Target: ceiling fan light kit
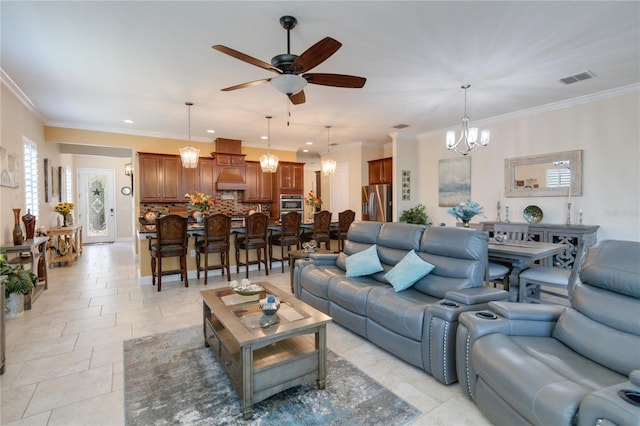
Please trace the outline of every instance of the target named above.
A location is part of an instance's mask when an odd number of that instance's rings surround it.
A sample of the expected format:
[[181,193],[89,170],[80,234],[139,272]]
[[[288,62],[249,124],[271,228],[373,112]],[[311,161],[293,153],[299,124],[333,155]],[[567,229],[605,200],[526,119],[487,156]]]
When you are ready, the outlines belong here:
[[269,82],[280,92],[288,96],[291,103],[295,105],[304,103],[306,99],[303,89],[309,84],[346,88],[362,88],[366,82],[366,78],[348,75],[320,73],[307,73],[312,69],[319,65],[331,56],[342,46],[340,42],[330,37],[326,37],[309,48],[300,55],[290,54],[290,32],[297,24],[296,18],[291,16],[282,16],[279,23],[287,32],[287,53],[274,56],[270,64],[223,45],[215,45],[211,48],[242,61],[278,74],[276,77],[253,81],[232,86],[221,89],[223,91],[230,91],[260,85]]
[[305,88],[308,82],[304,78],[294,74],[282,74],[272,78],[271,83],[277,90],[286,95],[289,96],[296,94]]
[[454,129],[446,132],[446,146],[448,150],[457,152],[463,155],[467,155],[480,147],[484,148],[490,144],[490,130],[482,130],[480,133],[480,140],[478,143],[478,128],[473,127],[469,128],[470,119],[467,113],[467,103],[466,92],[470,85],[466,84],[460,87],[464,90],[465,96],[464,116],[462,118],[462,128],[460,137],[456,142]]
[[[187,146],[179,149],[182,164],[184,168],[197,168],[199,155],[200,150],[191,146]],[[190,113],[193,102],[185,102],[185,104],[188,108],[188,134],[189,144],[191,141],[191,124]]]

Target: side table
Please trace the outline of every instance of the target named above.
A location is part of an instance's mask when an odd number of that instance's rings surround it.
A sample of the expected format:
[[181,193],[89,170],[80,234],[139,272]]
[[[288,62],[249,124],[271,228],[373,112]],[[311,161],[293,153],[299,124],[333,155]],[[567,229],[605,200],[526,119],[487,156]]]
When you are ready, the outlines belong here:
[[291,292],[294,293],[293,282],[293,273],[295,265],[295,259],[309,259],[311,254],[334,254],[339,253],[332,250],[317,248],[312,252],[307,252],[304,250],[295,250],[289,251],[290,280]]
[[68,266],[72,266],[74,260],[76,260],[82,252],[82,225],[74,225],[60,228],[51,228],[47,230],[47,234],[51,238],[49,246],[49,267],[53,268],[55,263],[67,262]]
[[[48,288],[47,264],[46,247],[49,240],[49,236],[38,236],[31,239],[27,240],[21,245],[5,245],[0,248],[3,252],[8,254],[13,253],[18,256],[8,260],[9,262],[23,265],[30,264],[31,270],[38,278],[38,283],[32,294],[25,296],[24,310],[31,310],[31,305],[42,292]],[[41,258],[44,263],[43,276],[39,276],[39,264]],[[27,253],[30,255],[23,257],[21,253]],[[39,284],[42,278],[43,284]]]

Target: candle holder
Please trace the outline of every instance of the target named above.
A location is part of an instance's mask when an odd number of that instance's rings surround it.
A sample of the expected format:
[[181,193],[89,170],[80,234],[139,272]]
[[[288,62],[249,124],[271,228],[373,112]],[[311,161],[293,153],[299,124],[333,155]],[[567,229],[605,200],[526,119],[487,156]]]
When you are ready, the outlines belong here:
[[508,204],[505,208],[505,223],[510,223],[509,214],[509,208]]
[[567,203],[567,215],[566,224],[569,225],[571,224],[571,209],[572,203],[568,202],[570,203]]
[[497,223],[501,223],[501,214],[500,216],[501,205],[500,201],[498,201],[496,206],[497,210],[497,217],[496,221]]
[[579,212],[579,224],[582,225],[583,223],[583,213],[581,209]]

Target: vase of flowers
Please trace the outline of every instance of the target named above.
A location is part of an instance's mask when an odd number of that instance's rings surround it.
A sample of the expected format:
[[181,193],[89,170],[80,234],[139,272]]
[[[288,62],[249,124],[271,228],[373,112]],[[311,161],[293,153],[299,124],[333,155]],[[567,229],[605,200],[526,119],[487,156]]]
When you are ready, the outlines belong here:
[[196,211],[194,213],[194,217],[198,222],[202,222],[205,214],[205,212],[209,212],[216,203],[216,202],[212,195],[208,195],[201,192],[196,191],[193,193],[189,193],[185,194],[185,198],[189,198],[191,204]]
[[446,211],[458,219],[463,223],[463,227],[469,228],[469,223],[472,218],[477,215],[482,215],[484,209],[478,203],[469,200],[460,203],[454,207],[453,207]]
[[321,206],[323,202],[321,198],[317,197],[315,193],[312,188],[309,192],[305,198],[305,204],[312,207],[315,210],[321,207]]
[[74,203],[62,202],[54,205],[54,211],[62,216],[63,220],[63,225],[64,227],[68,226],[69,219],[71,214],[75,207]]

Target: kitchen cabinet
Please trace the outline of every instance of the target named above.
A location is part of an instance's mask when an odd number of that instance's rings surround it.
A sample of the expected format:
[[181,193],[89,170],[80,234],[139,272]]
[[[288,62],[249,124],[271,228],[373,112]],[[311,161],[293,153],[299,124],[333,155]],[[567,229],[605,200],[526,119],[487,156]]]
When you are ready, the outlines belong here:
[[368,161],[369,165],[369,185],[384,184],[392,184],[393,178],[392,157],[391,157]]
[[290,195],[292,194],[303,195],[304,189],[304,163],[288,162],[284,162],[280,161],[277,170],[273,179],[273,195],[274,203],[272,204],[271,217],[275,219],[280,217],[280,199],[282,194]]
[[185,201],[181,192],[181,170],[182,168],[179,156],[157,154],[139,153],[140,179],[140,198],[141,202],[178,202]]
[[273,202],[273,192],[272,183],[274,173],[263,173],[259,162],[255,161],[246,161],[245,164],[246,181],[247,187],[244,194],[244,202]]
[[188,193],[192,193],[196,191],[202,192],[206,194],[215,196],[215,182],[214,177],[215,163],[213,158],[204,158],[200,157],[198,161],[198,167],[195,169],[191,169],[181,168],[181,195]]
[[276,174],[278,192],[287,194],[302,193],[304,190],[304,163],[280,162]]

